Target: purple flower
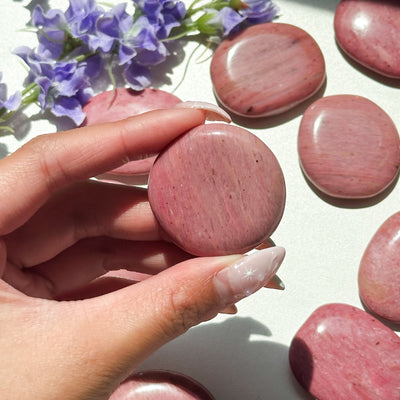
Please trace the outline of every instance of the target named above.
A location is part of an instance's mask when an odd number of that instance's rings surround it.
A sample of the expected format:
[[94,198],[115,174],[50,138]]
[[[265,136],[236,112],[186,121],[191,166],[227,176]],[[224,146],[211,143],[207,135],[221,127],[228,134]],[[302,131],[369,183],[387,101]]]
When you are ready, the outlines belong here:
[[64,61],[57,61],[46,58],[27,47],[19,47],[14,52],[23,59],[30,69],[27,81],[28,84],[35,83],[39,88],[38,101],[43,112],[48,108],[55,116],[69,116],[78,126],[82,123],[85,116],[82,111],[82,107],[91,95],[91,80],[99,73],[101,65],[100,56],[93,56],[84,61],[80,62],[76,60]]
[[144,66],[156,65],[164,61],[166,57],[169,53],[162,41],[157,38],[156,31],[153,25],[151,24],[146,16],[142,16],[133,24],[131,42],[136,50],[135,61],[136,63]]
[[150,72],[148,68],[144,66],[136,64],[135,62],[131,62],[126,65],[124,72],[124,77],[126,81],[133,90],[141,90],[146,87],[150,86],[151,82],[150,76]]
[[123,4],[119,4],[111,9],[111,10],[98,18],[95,25],[96,31],[96,35],[91,38],[89,42],[91,49],[95,50],[99,49],[104,52],[108,52],[112,51],[115,45],[128,33],[132,26],[133,21],[133,17],[128,14],[125,10],[127,5]]
[[2,73],[0,73],[0,110],[5,109],[9,111],[16,111],[19,107],[20,106],[22,97],[21,92],[18,91],[9,97],[7,97],[7,89],[6,84],[2,83],[1,84],[2,77]]
[[174,27],[179,27],[186,14],[186,9],[184,3],[181,1],[159,0],[132,0],[135,4],[142,12],[142,14],[146,16],[149,22],[154,28],[155,33],[158,39],[163,39],[167,38]]
[[269,0],[245,0],[244,3],[248,6],[239,10],[239,14],[243,16],[249,24],[255,24],[267,22],[271,21],[279,12],[279,8],[273,3]]
[[278,12],[278,8],[269,0],[231,0],[232,5],[218,10],[211,8],[206,8],[204,14],[194,22],[200,32],[210,36],[219,36],[226,37],[239,31],[247,26],[271,21],[275,17]]
[[242,16],[237,12],[229,7],[224,7],[219,11],[213,10],[209,10],[210,19],[206,22],[207,25],[215,29],[215,34],[221,31],[223,37],[227,37],[232,33],[238,30],[239,26],[246,18]]

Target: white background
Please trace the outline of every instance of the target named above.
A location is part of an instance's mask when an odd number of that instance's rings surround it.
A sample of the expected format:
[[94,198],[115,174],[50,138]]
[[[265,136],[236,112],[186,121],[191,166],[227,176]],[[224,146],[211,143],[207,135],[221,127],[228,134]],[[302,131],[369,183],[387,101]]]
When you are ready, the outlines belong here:
[[[311,399],[292,378],[287,360],[289,345],[296,332],[314,310],[321,305],[334,302],[346,303],[362,308],[358,295],[357,274],[361,257],[369,241],[380,225],[390,216],[399,210],[399,183],[377,198],[366,201],[332,201],[320,196],[307,184],[300,170],[297,151],[297,135],[302,113],[318,96],[293,110],[279,117],[247,122],[244,126],[264,140],[278,158],[285,176],[287,187],[287,202],[283,220],[272,237],[276,244],[286,247],[287,255],[279,273],[286,286],[286,291],[262,290],[238,304],[239,312],[236,316],[219,316],[212,321],[192,329],[188,333],[161,349],[142,365],[142,369],[155,368],[167,368],[187,374],[200,381],[213,393],[217,400],[254,400],[258,399],[287,400]],[[377,76],[357,66],[342,55],[334,40],[333,19],[338,0],[275,0],[281,10],[278,21],[297,25],[313,36],[320,46],[325,57],[327,72],[327,83],[318,95],[355,94],[369,98],[386,111],[400,129],[400,118],[398,97],[400,84]],[[35,34],[19,31],[29,19],[29,11],[23,7],[30,1],[0,0],[0,70],[11,92],[19,88],[27,73],[19,60],[11,54],[12,49],[21,45],[36,46]],[[215,103],[209,72],[210,60],[202,63],[191,62],[184,81],[175,94],[183,100],[203,100]],[[49,132],[60,128],[46,120],[37,119],[18,126],[16,136],[0,136],[0,159],[37,134]],[[171,92],[184,73],[185,62],[181,62],[169,77],[172,81],[161,88]],[[187,58],[195,45],[190,42],[184,49]],[[53,6],[61,8],[65,1],[52,1]],[[235,120],[239,125],[245,121]]]

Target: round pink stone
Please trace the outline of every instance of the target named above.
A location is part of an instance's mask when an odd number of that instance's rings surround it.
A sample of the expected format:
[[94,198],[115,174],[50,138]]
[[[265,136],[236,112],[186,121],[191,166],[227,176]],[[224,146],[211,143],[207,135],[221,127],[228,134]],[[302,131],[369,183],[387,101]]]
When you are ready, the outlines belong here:
[[306,176],[319,190],[333,197],[354,199],[359,198],[368,198],[376,195],[388,187],[397,175],[400,163],[400,142],[398,133],[395,126],[389,116],[379,107],[369,100],[362,97],[351,95],[337,95],[323,98],[316,101],[305,112],[299,129],[298,148],[301,166]]
[[400,78],[400,4],[398,0],[381,0],[377,1],[365,0],[344,0],[338,6],[335,15],[334,25],[337,42],[346,54],[364,66],[382,75],[394,78]]
[[400,400],[400,339],[392,330],[364,311],[349,305],[341,304],[327,304],[315,310],[296,334],[290,346],[289,353],[290,365],[294,375],[301,385],[317,399],[324,400]]
[[109,400],[214,400],[214,397],[198,382],[182,374],[168,371],[145,371],[133,375],[125,381],[114,391]]
[[148,190],[151,207],[160,224],[176,244],[188,252],[198,256],[210,256],[245,252],[255,247],[269,237],[276,228],[283,214],[286,194],[283,174],[278,162],[271,150],[257,137],[244,129],[226,124],[205,124],[195,128],[179,138],[159,155],[150,173]]
[[[158,109],[169,109],[182,101],[179,98],[167,92],[157,89],[153,89],[147,88],[141,91],[135,91],[125,88],[118,88],[114,90],[103,92],[93,97],[87,102],[83,108],[86,116],[83,126],[87,126],[97,124],[117,121],[146,112]],[[147,175],[155,159],[155,155],[141,160],[132,161],[110,172],[117,175]]]
[[360,295],[366,307],[376,314],[393,322],[400,323],[400,216],[400,211],[386,220],[376,233],[370,242],[363,256],[360,266],[358,279]]
[[215,51],[211,64],[211,76],[217,98],[227,109],[236,114],[247,117],[263,117],[278,114],[292,108],[313,95],[322,85],[325,79],[325,63],[320,48],[310,35],[296,26],[280,23],[267,23],[253,26],[241,32],[230,39],[225,39]]

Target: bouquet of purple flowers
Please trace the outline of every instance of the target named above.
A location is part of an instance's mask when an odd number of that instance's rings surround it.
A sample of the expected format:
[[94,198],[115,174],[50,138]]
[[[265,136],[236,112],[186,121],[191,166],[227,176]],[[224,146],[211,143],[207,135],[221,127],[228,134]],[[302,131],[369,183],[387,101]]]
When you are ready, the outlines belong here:
[[195,38],[203,43],[215,43],[247,26],[270,21],[276,16],[278,9],[270,0],[251,0],[209,1],[195,0],[187,9],[183,1],[165,0],[133,0],[134,12],[128,14],[126,2],[107,9],[102,7],[93,0],[69,0],[69,6],[66,11],[55,9],[43,10],[39,5],[34,8],[28,25],[36,31],[38,46],[32,49],[25,46],[15,49],[15,54],[20,57],[30,69],[22,91],[7,97],[5,84],[0,82],[0,129],[9,129],[4,123],[14,113],[31,103],[38,103],[42,112],[49,109],[54,116],[66,116],[72,119],[76,125],[80,125],[85,117],[82,107],[93,94],[93,86],[102,71],[108,70],[111,83],[114,81],[113,72],[116,68],[120,71],[127,86],[135,90],[140,90],[152,84],[152,69],[166,60],[171,53],[170,45],[182,38]]

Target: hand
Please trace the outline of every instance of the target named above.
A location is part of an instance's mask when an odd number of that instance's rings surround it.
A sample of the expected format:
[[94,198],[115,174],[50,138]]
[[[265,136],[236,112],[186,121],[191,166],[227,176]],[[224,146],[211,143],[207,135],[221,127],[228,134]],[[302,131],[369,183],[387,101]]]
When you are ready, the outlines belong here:
[[[174,109],[146,113],[123,121],[37,137],[0,162],[0,354],[0,391],[2,398],[23,400],[28,399],[108,399],[112,391],[152,352],[196,324],[214,317],[217,313],[267,284],[274,275],[284,256],[284,250],[280,248],[265,249],[246,257],[239,255],[209,258],[193,258],[164,239],[148,203],[146,190],[129,186],[103,183],[89,179],[144,154],[158,152],[172,140],[189,129],[204,122],[204,112],[193,109]],[[106,272],[122,268],[154,275],[136,284],[109,276]]]

